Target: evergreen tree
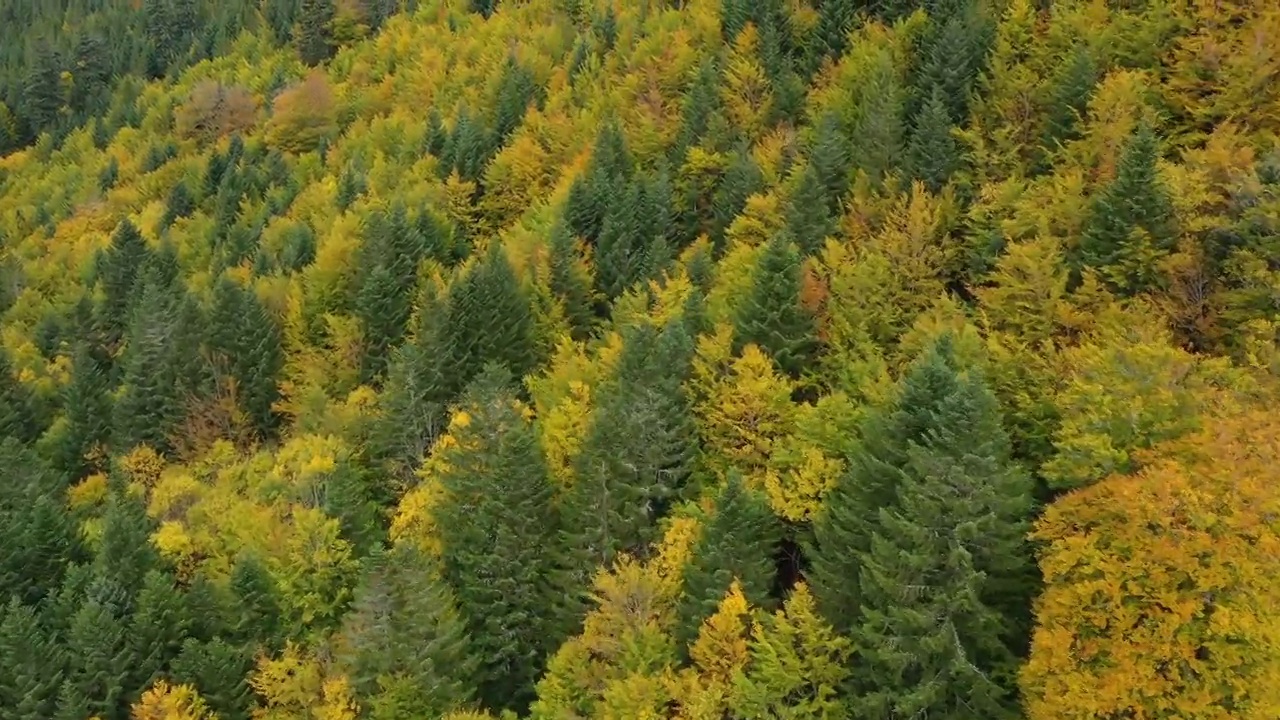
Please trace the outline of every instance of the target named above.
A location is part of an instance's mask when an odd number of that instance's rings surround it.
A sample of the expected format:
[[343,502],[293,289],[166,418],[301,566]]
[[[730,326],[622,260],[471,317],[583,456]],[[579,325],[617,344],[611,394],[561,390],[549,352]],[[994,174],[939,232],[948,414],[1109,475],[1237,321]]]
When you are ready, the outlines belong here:
[[297,28],[294,40],[300,57],[303,63],[310,66],[315,66],[329,59],[334,50],[333,31],[332,27],[335,11],[333,0],[301,0],[298,12]]
[[714,514],[701,533],[683,573],[684,584],[679,607],[678,639],[685,645],[696,639],[701,623],[715,612],[725,594],[736,579],[748,603],[757,607],[766,607],[776,574],[774,554],[781,537],[779,523],[764,499],[743,486],[741,479],[735,472],[717,496]]
[[132,599],[142,589],[149,572],[158,567],[159,558],[149,536],[153,528],[142,501],[122,491],[117,491],[109,498],[102,522],[102,527],[98,550],[93,565],[94,578],[119,588],[124,594],[119,600],[120,609],[127,611],[132,607]]
[[972,717],[969,702],[986,718],[1008,715],[1012,674],[1029,625],[1027,614],[1035,577],[1024,535],[1032,506],[1030,480],[1010,459],[1010,445],[1001,425],[995,399],[978,376],[958,369],[949,339],[944,337],[908,370],[897,402],[872,414],[865,424],[862,443],[816,524],[809,576],[826,617],[852,637],[867,669],[852,684],[860,714],[870,717],[907,717],[925,713],[942,717]]
[[129,620],[127,638],[133,663],[129,687],[140,690],[149,687],[167,671],[171,662],[177,657],[190,630],[191,621],[183,596],[169,574],[153,569],[144,578],[135,603],[135,608]]
[[412,312],[411,295],[415,284],[418,264],[423,254],[424,243],[415,226],[409,222],[401,207],[390,213],[376,212],[371,215],[364,230],[365,245],[361,254],[362,280],[356,296],[356,314],[361,320],[364,331],[365,353],[362,365],[362,375],[366,383],[382,376],[392,350],[401,344]]
[[1019,662],[1015,652],[1029,629],[1024,610],[1031,598],[1033,570],[1026,538],[1032,508],[1031,483],[1027,475],[1010,460],[1010,444],[1001,424],[996,399],[979,377],[956,370],[949,346],[945,341],[914,370],[932,375],[943,392],[922,418],[928,424],[921,443],[905,445],[905,463],[899,467],[893,503],[880,507],[871,522],[871,547],[860,556],[861,623],[851,633],[863,665],[855,681],[857,706],[869,717],[1018,717],[1014,680]]
[[548,250],[549,277],[548,282],[551,290],[561,302],[567,320],[571,328],[571,336],[576,340],[583,340],[589,336],[593,324],[591,279],[578,254],[574,239],[566,225],[561,223],[554,228],[551,234]]
[[35,134],[53,130],[58,121],[60,112],[63,106],[63,94],[61,86],[61,76],[62,68],[55,52],[46,42],[35,45],[22,87],[22,99],[23,115]]
[[36,605],[56,591],[69,564],[80,556],[79,530],[73,518],[68,514],[63,497],[64,483],[29,449],[11,439],[0,441],[0,467],[5,468],[5,480],[0,485],[0,546],[6,549],[0,556],[0,591],[26,604]]
[[72,617],[66,637],[68,668],[66,679],[60,692],[55,717],[83,719],[94,716],[107,720],[124,720],[127,716],[129,681],[134,659],[129,643],[122,611],[116,606],[89,598]]
[[905,165],[909,176],[924,183],[931,192],[939,192],[959,165],[960,151],[952,134],[952,124],[940,87],[935,86],[929,99],[917,114],[914,127],[906,150]]
[[681,125],[671,156],[674,164],[680,164],[689,149],[703,140],[708,131],[711,118],[720,105],[719,84],[719,74],[713,59],[704,59],[700,65],[692,86],[685,95],[683,101]]
[[827,196],[820,176],[811,161],[802,169],[788,199],[786,217],[786,228],[804,257],[816,256],[821,251],[826,238],[834,234],[835,226]]
[[219,638],[208,641],[187,638],[182,644],[180,652],[172,662],[171,673],[175,682],[192,685],[217,715],[219,720],[249,720],[253,697],[247,679],[255,661],[252,649],[231,644]]
[[476,665],[452,592],[441,582],[436,564],[410,545],[398,545],[394,550],[376,553],[366,560],[367,569],[351,611],[346,616],[340,639],[340,662],[354,686],[369,717],[388,720],[410,717],[439,717],[470,702],[474,691]]
[[809,162],[816,174],[823,191],[822,197],[831,212],[838,214],[842,200],[849,189],[850,183],[851,148],[848,140],[843,132],[839,118],[831,111],[822,116],[816,126],[814,142],[809,151]]
[[252,421],[260,437],[273,438],[279,419],[272,407],[279,397],[277,381],[284,362],[280,328],[252,290],[243,288],[225,276],[214,287],[207,342],[215,367],[236,380],[238,404]]
[[1151,287],[1157,282],[1159,260],[1172,251],[1177,238],[1171,201],[1157,174],[1158,144],[1151,127],[1143,122],[1124,147],[1115,178],[1094,196],[1080,241],[1076,265],[1098,268],[1109,282],[1122,293],[1134,294]]
[[186,217],[195,210],[195,202],[185,184],[179,181],[172,189],[167,199],[165,212],[161,222],[162,227],[169,227],[176,219]]
[[599,237],[596,255],[596,274],[597,288],[604,298],[615,299],[642,277],[647,266],[647,249],[653,237],[652,230],[653,209],[649,204],[644,181],[639,178],[627,188],[625,193],[606,215]]
[[616,121],[611,121],[604,124],[596,138],[589,166],[584,174],[576,179],[571,187],[564,214],[573,233],[591,243],[595,243],[602,231],[606,216],[628,188],[628,183],[633,173],[633,161]]
[[24,443],[31,442],[40,432],[33,413],[31,394],[24,385],[14,374],[6,352],[0,347],[0,442],[7,438],[12,438]]
[[516,60],[515,56],[509,56],[499,83],[494,105],[495,109],[494,128],[500,142],[505,142],[516,129],[523,120],[529,104],[537,101],[540,89],[533,74]]
[[1098,78],[1098,66],[1086,44],[1081,44],[1065,59],[1054,75],[1049,86],[1049,105],[1046,113],[1044,135],[1041,143],[1046,154],[1052,152],[1061,144],[1076,138],[1078,134],[1077,126],[1086,109]]
[[726,230],[732,222],[742,211],[751,195],[764,189],[764,178],[759,168],[749,154],[740,151],[734,155],[724,173],[712,197],[712,218],[711,238],[717,249],[722,249]]
[[72,79],[69,101],[70,106],[75,112],[85,116],[96,114],[101,112],[105,93],[109,90],[109,84],[112,79],[108,45],[104,38],[93,32],[85,32],[76,41],[71,71]]
[[818,18],[814,38],[810,50],[811,57],[809,63],[811,71],[816,70],[824,59],[838,60],[844,53],[848,45],[848,35],[853,28],[860,3],[856,0],[820,0],[817,4]]
[[42,627],[37,614],[33,609],[20,603],[15,596],[6,606],[0,606],[0,708],[4,708],[4,717],[14,720],[45,720],[53,716],[57,695],[63,680],[65,659],[60,643]]
[[261,562],[252,555],[243,555],[236,560],[230,576],[230,591],[234,599],[230,628],[230,636],[241,644],[250,647],[263,647],[273,650],[283,631],[279,626],[280,610],[275,583]]
[[552,488],[537,436],[510,390],[510,373],[490,365],[470,387],[460,406],[468,421],[454,429],[456,445],[445,451],[440,481],[446,500],[432,512],[440,534],[442,574],[455,592],[479,665],[478,696],[489,708],[522,710],[532,698],[533,685],[540,675],[545,657],[567,636],[575,616],[572,597],[566,598],[562,581],[564,557],[560,549],[558,516],[554,506]]
[[799,378],[811,360],[816,348],[816,331],[814,317],[800,305],[801,270],[795,246],[783,233],[775,236],[765,248],[756,270],[756,279],[750,294],[740,306],[736,323],[735,344],[739,349],[748,344],[755,344],[770,354],[778,366],[794,378]]
[[111,349],[118,344],[126,326],[135,297],[136,287],[140,269],[148,263],[151,252],[141,234],[129,220],[123,220],[113,235],[109,248],[97,258],[97,278],[103,292],[103,299],[97,315],[99,328],[106,348]]
[[114,408],[114,435],[116,449],[126,451],[140,444],[146,444],[162,452],[169,448],[171,435],[185,414],[185,399],[181,390],[180,359],[178,355],[179,324],[175,318],[179,304],[169,289],[160,284],[155,272],[145,283],[130,330],[128,346],[123,362],[123,390]]
[[522,377],[534,368],[537,360],[533,340],[532,306],[500,243],[492,243],[483,258],[462,275],[450,289],[446,314],[445,341],[447,346],[450,395],[455,394],[471,380],[480,369],[490,362],[503,364],[517,377]]
[[580,571],[609,564],[620,551],[643,555],[654,538],[655,524],[688,483],[696,453],[696,438],[691,411],[681,384],[689,373],[693,344],[682,324],[674,322],[660,332],[650,326],[628,327],[623,333],[623,349],[613,379],[598,391],[597,403],[575,465],[575,479],[566,499],[570,543],[576,552],[575,563]]
[[993,24],[972,3],[960,3],[958,9],[938,11],[932,32],[926,32],[920,41],[920,53],[923,57],[923,62],[913,81],[916,89],[909,115],[918,118],[923,106],[936,95],[944,105],[951,123],[958,122],[968,117],[970,100],[975,83],[983,71],[987,54],[993,39]]

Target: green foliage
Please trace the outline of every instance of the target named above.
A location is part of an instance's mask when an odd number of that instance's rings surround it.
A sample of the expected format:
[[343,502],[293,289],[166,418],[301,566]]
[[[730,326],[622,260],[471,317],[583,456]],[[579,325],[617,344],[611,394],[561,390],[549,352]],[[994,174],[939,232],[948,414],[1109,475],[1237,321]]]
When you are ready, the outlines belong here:
[[813,317],[800,305],[801,273],[799,257],[794,244],[785,234],[778,234],[771,239],[761,255],[755,273],[755,281],[749,295],[740,306],[736,322],[735,345],[739,348],[748,344],[756,344],[768,353],[780,368],[796,379],[804,373],[817,349]]

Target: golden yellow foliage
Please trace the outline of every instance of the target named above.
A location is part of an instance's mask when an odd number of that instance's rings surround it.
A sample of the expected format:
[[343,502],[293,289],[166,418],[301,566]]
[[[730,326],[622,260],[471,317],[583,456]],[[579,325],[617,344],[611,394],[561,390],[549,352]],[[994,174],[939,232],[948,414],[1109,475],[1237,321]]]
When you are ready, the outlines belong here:
[[186,684],[173,686],[163,680],[159,680],[132,706],[131,717],[135,720],[218,720],[218,716],[210,710],[195,688]]

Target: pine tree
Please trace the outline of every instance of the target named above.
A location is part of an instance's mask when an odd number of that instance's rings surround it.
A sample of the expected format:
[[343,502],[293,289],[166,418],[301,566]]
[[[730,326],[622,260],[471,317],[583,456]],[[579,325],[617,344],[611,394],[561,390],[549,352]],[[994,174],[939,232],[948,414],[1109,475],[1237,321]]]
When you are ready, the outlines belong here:
[[537,101],[540,89],[533,74],[513,56],[509,56],[499,83],[494,105],[495,109],[494,128],[500,142],[505,142],[520,124],[523,120],[529,104]]
[[604,125],[597,136],[587,171],[574,180],[563,214],[573,233],[591,243],[595,243],[602,231],[606,216],[627,190],[633,171],[633,161],[621,131],[614,120]]
[[172,189],[167,199],[165,212],[161,222],[162,227],[168,228],[176,219],[186,217],[195,210],[195,202],[185,183],[179,182]]
[[443,576],[454,590],[479,664],[478,696],[488,708],[522,710],[532,698],[533,685],[541,673],[544,659],[572,629],[574,598],[566,598],[561,581],[564,559],[558,536],[560,524],[545,463],[537,437],[510,390],[511,375],[490,364],[469,388],[453,424],[455,445],[445,450],[441,460],[445,469],[439,478],[446,500],[432,512],[439,531]]
[[104,95],[108,91],[111,78],[108,45],[104,38],[93,31],[83,33],[78,39],[75,46],[71,71],[72,83],[69,100],[69,104],[74,111],[85,116],[97,114],[103,109]]
[[397,208],[393,213],[375,212],[368,219],[364,230],[365,244],[361,254],[362,279],[356,295],[356,315],[361,319],[364,332],[365,354],[362,363],[362,378],[368,383],[384,374],[391,351],[402,343],[412,311],[411,296],[415,283],[418,264],[423,254],[424,243],[415,226],[409,222],[402,208]]
[[20,604],[16,597],[5,606],[0,606],[0,707],[4,707],[5,717],[15,720],[43,720],[52,717],[58,693],[63,679],[65,658],[60,643],[42,627],[37,613],[30,607]]
[[756,344],[770,355],[778,366],[794,378],[799,378],[809,364],[816,349],[816,330],[814,317],[800,305],[801,273],[798,254],[793,243],[783,234],[777,234],[768,244],[760,258],[756,272],[756,279],[750,294],[741,305],[736,322],[735,344],[739,349],[748,344]]
[[332,27],[335,11],[333,0],[301,0],[298,12],[298,21],[294,40],[300,57],[303,63],[309,66],[315,66],[329,59],[334,50]]
[[694,640],[703,621],[714,613],[733,582],[737,581],[744,596],[755,607],[767,606],[776,572],[774,555],[781,537],[781,528],[765,500],[746,488],[737,474],[732,474],[717,496],[714,513],[692,550],[691,560],[684,569],[684,586],[680,601],[677,640],[687,644]]
[[691,475],[696,449],[696,433],[682,383],[689,374],[693,345],[682,323],[673,323],[660,332],[649,326],[630,327],[623,332],[623,349],[613,379],[598,391],[597,401],[581,451],[575,463],[575,480],[566,499],[570,545],[575,549],[575,564],[581,569],[608,565],[620,551],[644,555],[654,536],[656,522],[683,490]]
[[88,457],[98,449],[106,449],[110,436],[111,403],[108,394],[108,378],[98,358],[89,345],[83,341],[77,344],[73,357],[70,380],[63,392],[63,405],[67,422],[66,431],[57,452],[57,466],[70,478],[77,479],[94,469]]
[[906,149],[906,169],[909,176],[924,183],[931,192],[937,193],[949,180],[953,172],[957,169],[960,159],[960,152],[952,132],[951,119],[939,86],[935,86],[929,98],[916,116],[914,127]]
[[646,269],[647,249],[653,237],[652,224],[653,209],[648,202],[644,181],[638,179],[627,188],[625,193],[606,215],[598,240],[596,256],[596,278],[598,291],[607,299],[615,299],[642,277]]
[[823,198],[829,210],[834,214],[838,214],[841,201],[849,190],[850,182],[851,149],[849,141],[843,131],[839,117],[833,112],[828,112],[821,117],[816,126],[813,144],[809,151],[809,163],[813,168],[823,189]]
[[987,54],[994,38],[992,23],[970,3],[961,3],[957,9],[943,10],[935,16],[938,24],[920,40],[923,63],[914,80],[916,91],[909,112],[918,117],[922,107],[936,94],[944,104],[951,122],[955,124],[969,115],[969,101],[975,83],[985,67]]
[[1168,194],[1157,174],[1158,144],[1152,128],[1145,121],[1134,133],[1123,150],[1115,179],[1094,196],[1080,241],[1076,265],[1098,268],[1111,285],[1123,293],[1135,294],[1157,283],[1159,260],[1172,251],[1177,238],[1173,208]]
[[817,26],[815,30],[815,39],[810,48],[811,57],[809,63],[811,71],[817,70],[823,59],[839,60],[848,46],[848,36],[854,25],[859,4],[856,0],[821,0],[817,3],[818,17]]
[[438,717],[471,701],[474,691],[476,664],[453,595],[440,578],[437,564],[409,545],[399,545],[391,551],[376,553],[366,560],[367,569],[351,611],[346,616],[339,642],[341,663],[371,718],[390,720],[407,717]]
[[182,644],[179,654],[172,662],[171,673],[175,681],[195,687],[220,720],[249,720],[252,703],[252,694],[246,679],[252,670],[254,657],[252,649],[231,644],[218,637],[207,642],[188,637]]

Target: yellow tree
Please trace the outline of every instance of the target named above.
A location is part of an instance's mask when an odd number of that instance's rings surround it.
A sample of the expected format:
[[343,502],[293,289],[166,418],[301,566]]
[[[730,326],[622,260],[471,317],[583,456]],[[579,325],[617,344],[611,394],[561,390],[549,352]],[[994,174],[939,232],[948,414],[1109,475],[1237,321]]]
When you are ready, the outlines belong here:
[[253,712],[254,720],[355,720],[360,714],[346,676],[333,674],[317,656],[289,643],[278,658],[261,657],[248,682],[259,697],[259,705]]
[[1030,720],[1082,720],[1098,718],[1181,718],[1185,720],[1261,720],[1280,716],[1280,526],[1280,425],[1271,412],[1255,411],[1218,421],[1211,428],[1159,449],[1165,457],[1132,476],[1118,475],[1062,498],[1048,508],[1032,537],[1045,544],[1040,561],[1047,588],[1036,605],[1037,624],[1030,658],[1020,677]]
[[141,696],[138,702],[132,706],[131,717],[135,720],[218,720],[218,716],[208,709],[207,705],[194,688],[188,685],[172,686],[163,680],[159,680]]

